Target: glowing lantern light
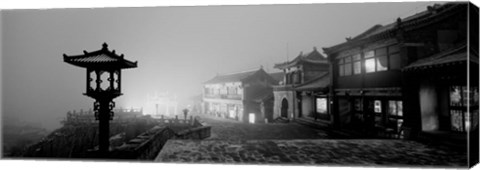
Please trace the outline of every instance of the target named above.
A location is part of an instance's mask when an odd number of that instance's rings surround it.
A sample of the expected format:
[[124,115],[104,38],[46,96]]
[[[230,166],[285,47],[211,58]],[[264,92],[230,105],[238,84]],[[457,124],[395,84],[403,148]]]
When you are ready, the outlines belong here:
[[254,124],[255,122],[255,113],[249,113],[249,123]]

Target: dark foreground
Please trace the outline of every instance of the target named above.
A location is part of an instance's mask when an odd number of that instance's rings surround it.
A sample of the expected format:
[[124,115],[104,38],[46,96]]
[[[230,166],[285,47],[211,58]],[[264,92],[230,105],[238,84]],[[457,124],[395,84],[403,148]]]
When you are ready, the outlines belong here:
[[245,124],[223,119],[206,116],[202,116],[203,120],[212,126],[212,136],[204,140],[169,140],[154,161],[161,162],[217,163],[240,164],[261,164],[322,165],[345,166],[408,166],[461,167],[465,167],[467,163],[466,152],[453,149],[426,145],[418,142],[405,140],[335,139],[320,129],[314,129],[293,123],[283,124]]
[[313,139],[308,140],[251,140],[247,141],[207,140],[202,141],[182,140],[169,140],[155,161],[164,162],[218,163],[247,164],[298,164],[321,165],[352,166],[421,166],[462,167],[466,166],[467,159],[465,152],[461,152],[431,147],[414,141],[394,140],[346,140]]

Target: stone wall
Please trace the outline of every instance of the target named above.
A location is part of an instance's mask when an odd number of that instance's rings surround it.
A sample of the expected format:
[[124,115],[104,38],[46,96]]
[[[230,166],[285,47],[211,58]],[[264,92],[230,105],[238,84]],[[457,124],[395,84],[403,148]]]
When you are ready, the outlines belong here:
[[149,160],[149,157],[155,157],[156,155],[161,149],[167,140],[171,138],[175,135],[174,131],[167,127],[155,126],[155,127],[142,134],[122,145],[114,149],[110,153],[109,158],[116,159],[130,159]]
[[199,126],[201,127],[191,128],[193,129],[188,129],[181,131],[175,135],[175,138],[178,139],[204,139],[210,137],[210,133],[211,127],[209,126]]
[[158,154],[162,149],[166,142],[170,139],[192,139],[196,140],[203,139],[210,137],[210,133],[211,127],[207,125],[197,117],[193,121],[191,128],[190,128],[176,132],[168,126],[157,126],[140,135],[119,147],[112,150],[108,158],[115,159],[126,159],[149,160],[153,160]]

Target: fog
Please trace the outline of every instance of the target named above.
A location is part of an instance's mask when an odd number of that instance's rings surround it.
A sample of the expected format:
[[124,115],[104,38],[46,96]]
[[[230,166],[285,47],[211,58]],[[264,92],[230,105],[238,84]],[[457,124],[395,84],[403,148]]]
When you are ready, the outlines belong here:
[[260,68],[262,65],[267,72],[279,72],[272,65],[294,58],[301,52],[310,52],[314,46],[319,49],[344,42],[346,37],[353,37],[376,24],[387,24],[393,22],[399,17],[405,17],[425,9],[431,2],[407,3],[322,4],[308,5],[217,6],[197,7],[106,8],[88,9],[9,10],[3,10],[1,15],[2,49],[1,58],[3,119],[12,118],[41,124],[45,128],[52,129],[60,126],[59,121],[65,116],[67,111],[92,108],[94,100],[83,95],[85,91],[86,71],[63,62],[62,54],[73,55],[83,54],[82,50],[91,51],[99,50],[104,42],[109,43],[109,49],[125,55],[126,60],[138,61],[138,68],[122,70],[122,91],[124,95],[116,99],[117,107],[137,108],[144,107],[148,95],[158,92],[167,92],[177,94],[181,108],[186,100],[201,93],[202,83],[212,78],[216,75]]

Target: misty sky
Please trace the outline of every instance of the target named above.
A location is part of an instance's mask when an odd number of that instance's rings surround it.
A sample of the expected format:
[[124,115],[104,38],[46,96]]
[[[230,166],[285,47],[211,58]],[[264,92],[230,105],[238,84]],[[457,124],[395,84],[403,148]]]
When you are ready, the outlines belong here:
[[288,58],[293,60],[302,50],[305,54],[315,47],[328,47],[345,41],[346,37],[355,36],[376,24],[389,24],[399,17],[406,17],[426,9],[433,2],[411,2],[404,3],[323,4],[307,5],[218,6],[200,7],[160,7],[124,8],[68,9],[30,10],[4,10],[1,15],[2,47],[1,64],[3,93],[2,97],[3,107],[2,113],[4,117],[17,117],[26,121],[37,122],[50,129],[59,126],[58,121],[65,117],[67,111],[92,108],[94,100],[81,94],[85,92],[86,70],[64,63],[62,54],[73,55],[82,54],[83,50],[92,51],[100,49],[103,42],[107,42],[110,49],[115,49],[117,53],[123,53],[127,59],[138,62],[138,68],[123,70],[122,75],[122,91],[124,95],[116,99],[117,106],[141,108],[146,102],[147,94],[162,92],[176,93],[181,100],[201,94],[201,84],[219,74],[255,69],[263,65],[266,71],[271,72],[281,71],[273,68],[273,64],[283,62]]

